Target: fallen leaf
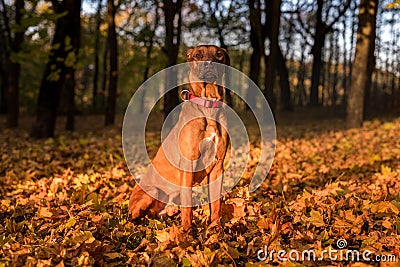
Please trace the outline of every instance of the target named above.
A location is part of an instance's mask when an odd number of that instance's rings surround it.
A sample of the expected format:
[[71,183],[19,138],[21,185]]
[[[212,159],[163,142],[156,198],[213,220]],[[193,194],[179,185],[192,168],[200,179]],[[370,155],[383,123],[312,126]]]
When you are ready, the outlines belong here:
[[114,259],[124,257],[124,255],[120,253],[114,252],[110,253],[106,253],[103,255],[110,259]]
[[384,201],[374,204],[371,205],[371,212],[374,213],[391,213],[396,215],[399,214],[399,211],[397,207],[391,203],[387,201]]
[[53,216],[53,213],[49,211],[49,209],[45,207],[41,207],[39,210],[39,216],[42,217],[49,218]]
[[321,227],[325,226],[325,224],[323,218],[323,217],[320,212],[315,210],[311,210],[310,215],[309,222],[317,227]]

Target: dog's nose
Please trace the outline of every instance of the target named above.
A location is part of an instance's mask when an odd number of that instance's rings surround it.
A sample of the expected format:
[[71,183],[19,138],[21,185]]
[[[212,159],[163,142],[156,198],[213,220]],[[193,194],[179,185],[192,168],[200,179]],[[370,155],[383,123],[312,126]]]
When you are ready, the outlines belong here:
[[204,63],[204,67],[211,67],[213,62],[211,61],[205,61]]

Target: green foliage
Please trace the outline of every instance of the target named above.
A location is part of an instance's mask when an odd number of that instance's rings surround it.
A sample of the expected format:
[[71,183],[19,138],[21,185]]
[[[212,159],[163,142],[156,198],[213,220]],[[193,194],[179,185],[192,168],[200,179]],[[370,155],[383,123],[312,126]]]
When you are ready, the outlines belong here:
[[[49,75],[47,76],[47,80],[52,81],[58,81],[60,78],[61,69],[57,68],[57,66],[53,64],[53,65],[50,66],[51,71]],[[61,58],[60,60],[62,60]]]
[[71,50],[72,49],[71,40],[70,36],[66,36],[64,42],[64,47],[65,51]]
[[30,34],[34,33],[36,28],[37,31],[41,28],[40,25],[47,21],[50,22],[54,22],[58,20],[60,18],[68,14],[66,13],[68,12],[58,13],[53,13],[43,12],[45,13],[33,14],[29,14],[29,16],[24,16],[21,21],[19,25],[14,23],[10,26],[14,32],[24,32],[28,29],[32,29],[33,30]]
[[65,65],[68,67],[73,67],[75,64],[77,60],[77,59],[75,51],[70,51],[69,53],[68,51],[65,61]]

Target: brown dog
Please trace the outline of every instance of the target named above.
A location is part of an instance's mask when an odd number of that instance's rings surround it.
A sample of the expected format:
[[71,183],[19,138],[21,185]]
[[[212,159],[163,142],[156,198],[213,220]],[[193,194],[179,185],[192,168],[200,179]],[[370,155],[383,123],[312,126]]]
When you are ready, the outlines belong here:
[[167,136],[148,169],[134,189],[129,200],[129,210],[133,218],[137,218],[147,210],[152,216],[161,211],[167,203],[178,201],[181,206],[181,214],[182,226],[184,230],[189,230],[192,223],[192,187],[199,184],[206,184],[208,188],[208,196],[210,201],[211,221],[213,225],[220,225],[220,217],[223,164],[229,143],[226,121],[222,106],[224,88],[217,84],[222,84],[222,77],[226,68],[215,62],[230,66],[230,60],[226,50],[212,45],[202,45],[189,50],[186,55],[190,66],[189,78],[190,82],[190,91],[185,95],[187,101],[183,103],[178,122]]

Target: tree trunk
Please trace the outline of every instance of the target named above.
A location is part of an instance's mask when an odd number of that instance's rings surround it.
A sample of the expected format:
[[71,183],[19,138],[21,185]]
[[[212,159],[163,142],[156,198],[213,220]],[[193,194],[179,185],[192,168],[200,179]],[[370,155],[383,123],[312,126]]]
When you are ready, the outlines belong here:
[[334,42],[334,32],[332,32],[329,37],[329,50],[329,54],[327,58],[326,67],[326,82],[324,85],[323,90],[325,91],[326,95],[326,99],[322,99],[322,104],[331,105],[333,102],[333,90],[334,86],[333,81],[333,72],[332,70],[335,53]]
[[99,60],[100,40],[100,35],[101,17],[102,1],[98,1],[98,4],[96,16],[95,40],[94,53],[95,58],[94,59],[94,64],[93,85],[93,97],[92,102],[93,110],[96,111],[97,107],[98,87],[99,66]]
[[223,33],[223,29],[221,28],[219,28],[217,29],[218,39],[220,43],[220,48],[226,49],[227,51],[228,47],[225,42],[225,37]]
[[9,128],[15,128],[18,126],[19,106],[19,85],[20,67],[20,63],[11,62],[8,66],[8,79],[6,91],[7,107],[7,121],[6,126]]
[[75,70],[72,68],[68,68],[66,72],[65,89],[64,87],[66,98],[67,118],[66,122],[65,129],[69,131],[74,131],[75,121]]
[[258,40],[256,40],[253,44],[254,37],[250,32],[250,42],[251,40],[253,50],[250,59],[250,71],[249,76],[252,81],[257,85],[259,85],[259,80],[261,69],[260,62],[262,55],[262,53],[260,47],[256,44],[254,43],[258,43]]
[[[400,74],[397,78],[397,82],[398,86],[397,92],[395,98],[396,96],[396,101],[395,106],[394,113],[396,116],[400,115]],[[400,62],[400,57],[398,53],[397,56],[397,62]]]
[[114,0],[108,0],[108,20],[109,49],[110,63],[109,78],[108,93],[106,110],[105,121],[106,126],[114,124],[115,119],[116,107],[117,88],[118,74],[118,43],[117,38],[115,21],[116,9],[114,2]]
[[298,95],[298,105],[303,106],[306,102],[307,101],[306,99],[307,97],[304,86],[304,82],[306,67],[304,60],[305,54],[304,56],[304,51],[302,51],[297,72],[297,78],[298,82],[296,87],[296,91]]
[[[400,114],[400,75],[396,75],[394,74],[395,77],[393,78],[397,77],[397,85],[394,98],[395,98],[393,114],[398,115]],[[395,36],[395,43],[397,44],[400,40],[400,34],[398,31]],[[396,53],[395,61],[398,63],[400,62],[400,53]]]
[[276,108],[276,100],[274,96],[274,90],[276,78],[276,69],[280,78],[280,104],[281,110],[288,111],[292,110],[289,76],[286,64],[286,60],[279,45],[280,21],[281,17],[281,13],[280,9],[282,1],[280,0],[267,1],[265,10],[266,16],[266,26],[264,26],[264,31],[270,41],[270,52],[269,56],[265,58],[266,60],[265,78],[264,83],[266,97],[270,104],[273,112]]
[[[150,67],[152,63],[151,60],[151,56],[154,44],[154,39],[157,27],[158,27],[159,23],[158,2],[156,2],[155,5],[155,16],[153,28],[149,25],[149,27],[151,30],[147,46],[146,55],[146,66],[143,74],[143,78],[142,83],[143,83],[148,79],[150,71]],[[146,92],[145,91],[142,93],[142,97],[140,105],[140,112],[143,113],[144,109],[144,105]]]
[[[232,107],[232,99],[231,90],[229,89],[231,86],[231,80],[230,69],[228,68],[227,67],[224,75],[225,83],[225,100],[227,105],[231,107]],[[228,52],[228,49],[227,48],[223,48],[226,49]]]
[[285,59],[281,49],[279,48],[277,62],[278,63],[277,67],[278,71],[281,92],[280,96],[280,100],[281,110],[284,111],[293,111],[293,107],[291,93],[290,89],[289,74],[288,69],[286,65],[286,59]]
[[[350,48],[350,54],[349,71],[349,77],[352,77],[353,65],[352,54],[353,56],[355,52],[354,49],[355,45],[355,41],[357,22],[357,18],[358,17],[354,16],[352,22],[352,27],[351,36],[350,41],[351,39]],[[349,83],[349,87],[351,87],[351,84],[352,80],[350,79]]]
[[104,109],[105,105],[105,101],[107,93],[106,93],[109,80],[108,81],[109,69],[109,65],[108,67],[109,61],[109,42],[110,44],[108,33],[107,35],[104,52],[103,55],[103,74],[101,88],[101,106],[102,110]]
[[322,19],[322,15],[324,3],[324,0],[317,0],[316,26],[315,27],[314,43],[311,52],[313,56],[312,75],[312,82],[310,90],[310,99],[309,104],[312,106],[316,106],[320,105],[319,98],[319,89],[321,72],[322,64],[322,50],[325,44],[326,32],[326,26]]
[[[177,57],[179,52],[179,48],[181,40],[182,16],[182,0],[177,0],[175,4],[172,0],[163,0],[163,9],[165,20],[165,30],[166,34],[165,39],[165,46],[164,50],[168,58],[167,63],[167,68],[177,64]],[[164,112],[165,118],[179,103],[178,92],[178,88],[173,88],[175,89],[171,90],[164,95]],[[169,75],[165,90],[168,90],[176,85],[176,74],[171,74],[173,75]],[[175,28],[174,22],[177,18],[177,25]]]
[[375,47],[376,27],[376,16],[379,0],[361,0],[359,11],[359,21],[358,25],[356,49],[354,59],[352,77],[351,76],[352,83],[349,91],[346,114],[346,127],[349,128],[361,127],[363,121],[364,95],[365,91],[371,84],[371,76],[374,65],[374,57],[373,55]]
[[296,99],[292,98],[289,77],[289,73],[287,65],[293,67],[294,59],[293,61],[294,50],[291,46],[292,42],[293,32],[293,23],[290,22],[285,42],[286,42],[286,54],[283,54],[281,47],[279,50],[280,53],[278,59],[278,72],[280,79],[280,85],[281,91],[280,100],[280,104],[283,111],[293,111],[293,104]]
[[[19,108],[19,81],[21,69],[20,63],[16,62],[11,59],[9,67],[9,81],[7,91],[7,100],[8,104],[7,117],[7,127],[14,128],[18,126]],[[12,49],[14,53],[19,53],[22,42],[23,42],[24,32],[20,31],[15,33],[15,35]],[[24,0],[16,0],[16,24],[19,25],[21,24],[22,10],[24,7]]]
[[[335,63],[333,72],[333,79],[332,98],[332,104],[335,105],[337,104],[338,94],[337,89],[338,83],[339,85],[339,80],[338,76],[339,72],[340,50],[339,41],[339,33],[337,33],[334,44],[335,46],[334,45],[335,50],[334,51],[335,59]],[[345,61],[345,59],[344,58],[343,61],[343,65]]]
[[326,35],[318,32],[317,31],[314,44],[311,52],[313,56],[312,73],[310,93],[310,99],[309,104],[312,106],[316,106],[320,105],[319,94],[319,87],[320,83],[321,69],[323,68],[322,55],[322,50],[324,46],[325,40]]
[[42,79],[39,92],[36,119],[31,130],[31,137],[38,138],[53,137],[55,129],[57,112],[60,100],[61,89],[64,85],[67,68],[66,62],[68,54],[72,51],[72,46],[67,46],[66,44],[69,37],[70,41],[75,27],[72,27],[75,15],[81,7],[81,0],[65,0],[62,2],[53,1],[53,6],[56,14],[67,13],[57,20],[55,32],[52,43],[49,59],[46,65]]
[[[374,100],[371,104],[371,108],[375,110],[382,110],[382,105],[380,97],[382,92],[382,90],[380,93],[380,81],[382,81],[382,70],[377,68],[373,75],[373,79],[371,92],[371,96]],[[384,19],[383,16],[384,9],[382,8],[378,10],[376,26],[376,50],[375,52],[376,58],[380,59],[382,56],[381,50],[383,50],[381,37],[382,35],[382,27]],[[383,54],[388,54],[384,52]]]
[[66,74],[65,89],[63,89],[67,91],[67,113],[66,130],[73,131],[75,127],[75,84],[76,86],[75,76],[76,66],[78,59],[80,44],[80,31],[81,27],[80,12],[80,8],[76,8],[74,11],[72,22],[70,25],[71,29],[71,34],[70,34],[72,49],[73,50],[69,51],[70,56],[74,58],[74,61],[69,63],[67,67]]
[[6,114],[7,110],[6,92],[6,85],[4,75],[2,71],[0,72],[1,76],[0,93],[0,114]]
[[239,71],[243,72],[244,68],[244,63],[246,56],[247,58],[246,54],[246,50],[243,49],[240,53],[240,56],[238,64]]
[[[9,128],[14,128],[18,126],[19,106],[19,91],[20,63],[11,59],[12,53],[18,53],[20,50],[24,35],[24,31],[20,30],[12,30],[7,14],[8,13],[3,13],[3,19],[4,29],[1,33],[0,40],[2,44],[0,48],[3,50],[1,54],[2,58],[2,66],[1,67],[4,79],[3,83],[5,91],[5,99],[7,103],[7,117],[6,126]],[[21,25],[21,21],[25,4],[24,0],[15,0],[15,25]],[[6,6],[4,0],[2,0],[3,12],[6,12]]]
[[343,21],[342,40],[343,38],[343,74],[342,85],[344,96],[347,92],[348,84],[348,74],[347,67],[348,63],[347,54],[347,37],[346,39],[347,33],[347,16],[344,16]]
[[[252,48],[252,53],[250,59],[250,69],[249,78],[259,87],[259,80],[261,69],[260,61],[264,54],[264,36],[262,36],[261,23],[261,12],[259,4],[255,6],[257,0],[248,0],[248,4],[250,11],[249,17],[251,29],[250,27],[250,41]],[[255,95],[251,93],[249,89],[246,95],[246,97],[248,104],[254,106],[256,102]],[[246,104],[246,109],[250,108]]]
[[281,0],[274,0],[267,2],[266,12],[268,16],[267,19],[267,25],[268,23],[267,31],[270,42],[270,53],[268,57],[268,62],[266,63],[265,84],[265,94],[268,101],[272,107],[273,112],[276,108],[276,102],[274,98],[274,90],[276,78],[276,73],[275,71],[278,64],[278,58],[280,53],[279,40],[280,16],[280,10]]
[[319,100],[319,89],[321,72],[322,64],[322,52],[325,45],[325,39],[327,34],[333,29],[333,25],[338,21],[340,17],[344,15],[349,6],[350,6],[351,0],[347,0],[343,5],[344,6],[340,5],[342,8],[338,10],[338,15],[332,19],[329,25],[322,20],[322,14],[325,0],[317,0],[316,24],[315,29],[315,33],[313,37],[314,43],[310,53],[313,55],[312,78],[312,82],[310,90],[310,99],[309,104],[312,106],[318,106],[321,104]]
[[[154,44],[153,42],[153,38],[151,38],[151,40],[147,47],[146,56],[146,65],[143,76],[143,80],[142,83],[143,83],[148,79],[150,68],[150,64],[152,49]],[[141,100],[140,105],[140,112],[143,113],[144,111],[145,93],[147,92],[143,91]]]
[[392,71],[388,72],[391,78],[390,84],[391,90],[391,98],[392,96],[391,103],[391,110],[394,110],[397,105],[397,100],[398,102],[396,91],[397,91],[395,79],[396,77],[396,64],[400,64],[400,62],[396,62],[396,32],[394,28],[394,24],[396,23],[395,16],[395,12],[392,12],[392,17],[390,21],[391,25],[390,26],[390,33],[392,41],[391,40],[390,51],[391,63],[390,70]]
[[[231,87],[230,86],[230,78],[227,77],[229,76],[226,76],[225,81],[226,79],[226,85],[227,85],[225,89],[225,96],[226,104],[231,107],[232,107],[232,99],[231,90],[227,88]],[[224,75],[230,75],[228,73],[227,73]]]
[[[320,80],[319,82],[321,90],[319,93],[319,91],[318,89],[318,99],[320,99],[317,105],[323,105],[324,103],[324,96],[325,98],[324,92],[325,88],[326,74],[329,72],[325,70],[328,68],[326,67],[328,67],[326,63],[325,55],[327,52],[325,48],[322,52],[321,59],[322,59],[321,74]],[[322,94],[320,95],[319,95],[320,92]]]
[[363,120],[366,116],[366,112],[370,104],[370,99],[372,83],[372,75],[375,70],[376,62],[375,52],[376,42],[376,23],[379,0],[369,0],[370,4],[369,7],[373,13],[373,17],[372,17],[370,22],[372,30],[370,34],[369,39],[370,44],[369,45],[367,67],[366,81],[365,90],[364,100],[363,113]]

